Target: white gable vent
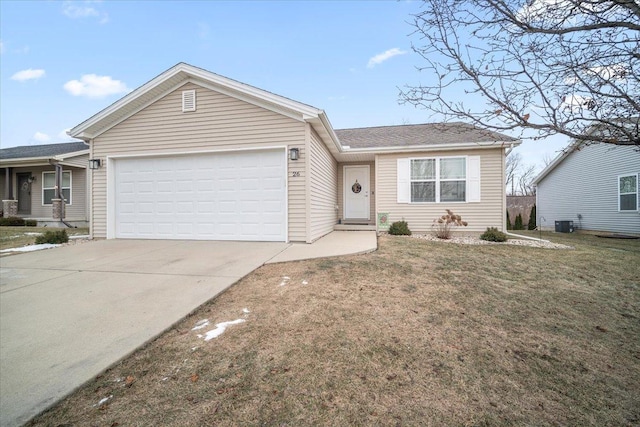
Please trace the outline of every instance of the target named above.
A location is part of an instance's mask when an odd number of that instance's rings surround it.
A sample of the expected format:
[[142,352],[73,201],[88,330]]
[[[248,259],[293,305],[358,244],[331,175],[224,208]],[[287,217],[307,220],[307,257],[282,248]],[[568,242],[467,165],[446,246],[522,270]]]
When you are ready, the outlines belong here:
[[182,111],[185,112],[196,111],[196,90],[187,90],[182,92]]

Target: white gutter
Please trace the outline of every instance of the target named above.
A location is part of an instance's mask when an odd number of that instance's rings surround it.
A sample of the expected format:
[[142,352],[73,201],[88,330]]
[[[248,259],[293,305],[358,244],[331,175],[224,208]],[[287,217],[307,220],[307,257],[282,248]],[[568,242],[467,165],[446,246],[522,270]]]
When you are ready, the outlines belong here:
[[[448,144],[426,145],[416,145],[395,147],[363,148],[355,148],[345,149],[341,152],[346,154],[355,153],[391,153],[400,152],[423,151],[454,150],[461,150],[477,148],[496,148],[504,146],[503,141],[491,141],[489,142],[472,142]],[[521,144],[521,140],[511,143],[512,146]]]
[[505,157],[506,155],[507,157],[514,148],[514,144],[510,144],[510,146],[505,153]]
[[535,241],[542,242],[550,243],[550,241],[543,239],[536,238],[532,237],[515,234],[507,232],[505,232],[506,235],[511,236],[512,236],[524,239],[531,240]]

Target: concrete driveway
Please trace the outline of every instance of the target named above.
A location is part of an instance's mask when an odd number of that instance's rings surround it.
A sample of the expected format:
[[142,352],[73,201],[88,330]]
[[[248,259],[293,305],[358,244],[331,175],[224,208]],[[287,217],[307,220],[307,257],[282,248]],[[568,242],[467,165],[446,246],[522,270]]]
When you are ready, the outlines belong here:
[[287,248],[287,243],[180,241],[105,240],[6,257],[0,259],[0,426],[20,425],[168,328],[199,306]]

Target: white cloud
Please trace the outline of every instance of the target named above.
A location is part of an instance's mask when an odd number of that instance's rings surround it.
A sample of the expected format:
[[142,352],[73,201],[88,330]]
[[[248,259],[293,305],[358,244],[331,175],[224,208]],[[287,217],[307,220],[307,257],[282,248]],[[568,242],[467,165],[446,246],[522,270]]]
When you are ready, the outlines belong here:
[[369,59],[367,66],[367,68],[372,68],[376,65],[380,64],[385,61],[395,56],[404,54],[408,53],[397,48],[393,48],[381,53],[376,55]]
[[49,141],[50,141],[50,139],[49,135],[46,134],[41,132],[37,132],[33,135],[33,139],[39,142],[45,143]]
[[72,19],[97,18],[100,24],[108,23],[109,19],[108,14],[90,5],[101,2],[91,1],[78,2],[66,1],[63,4],[63,14]]
[[125,93],[130,91],[126,84],[118,80],[114,80],[109,76],[99,76],[95,74],[87,74],[81,76],[80,80],[71,80],[64,84],[64,89],[72,95],[77,96],[86,96],[92,98],[99,98],[111,95]]
[[41,69],[27,69],[18,72],[12,75],[11,79],[22,82],[29,80],[37,80],[45,75],[45,70]]
[[590,97],[586,97],[581,95],[577,95],[573,94],[568,96],[563,97],[561,106],[562,105],[565,109],[569,109],[575,111],[589,110],[592,109],[596,106],[595,101]]
[[67,133],[70,129],[70,128],[60,131],[59,134],[56,136],[60,139],[71,139],[71,138]]

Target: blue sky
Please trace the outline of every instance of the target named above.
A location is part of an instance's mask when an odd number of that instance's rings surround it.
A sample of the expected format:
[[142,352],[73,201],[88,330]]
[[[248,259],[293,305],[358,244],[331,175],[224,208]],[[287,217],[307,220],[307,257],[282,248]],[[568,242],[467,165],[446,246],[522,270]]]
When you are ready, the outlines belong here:
[[[6,147],[70,141],[63,133],[177,63],[184,62],[325,110],[335,128],[339,128],[433,122],[440,120],[428,112],[398,103],[398,88],[408,84],[428,83],[430,76],[415,70],[422,62],[411,50],[411,42],[419,43],[408,22],[421,5],[415,1],[236,2],[112,1],[4,1],[0,1],[0,122],[1,126],[0,145]],[[526,142],[517,149],[528,163],[541,164],[544,155],[555,155],[567,142],[563,137],[546,141]]]

